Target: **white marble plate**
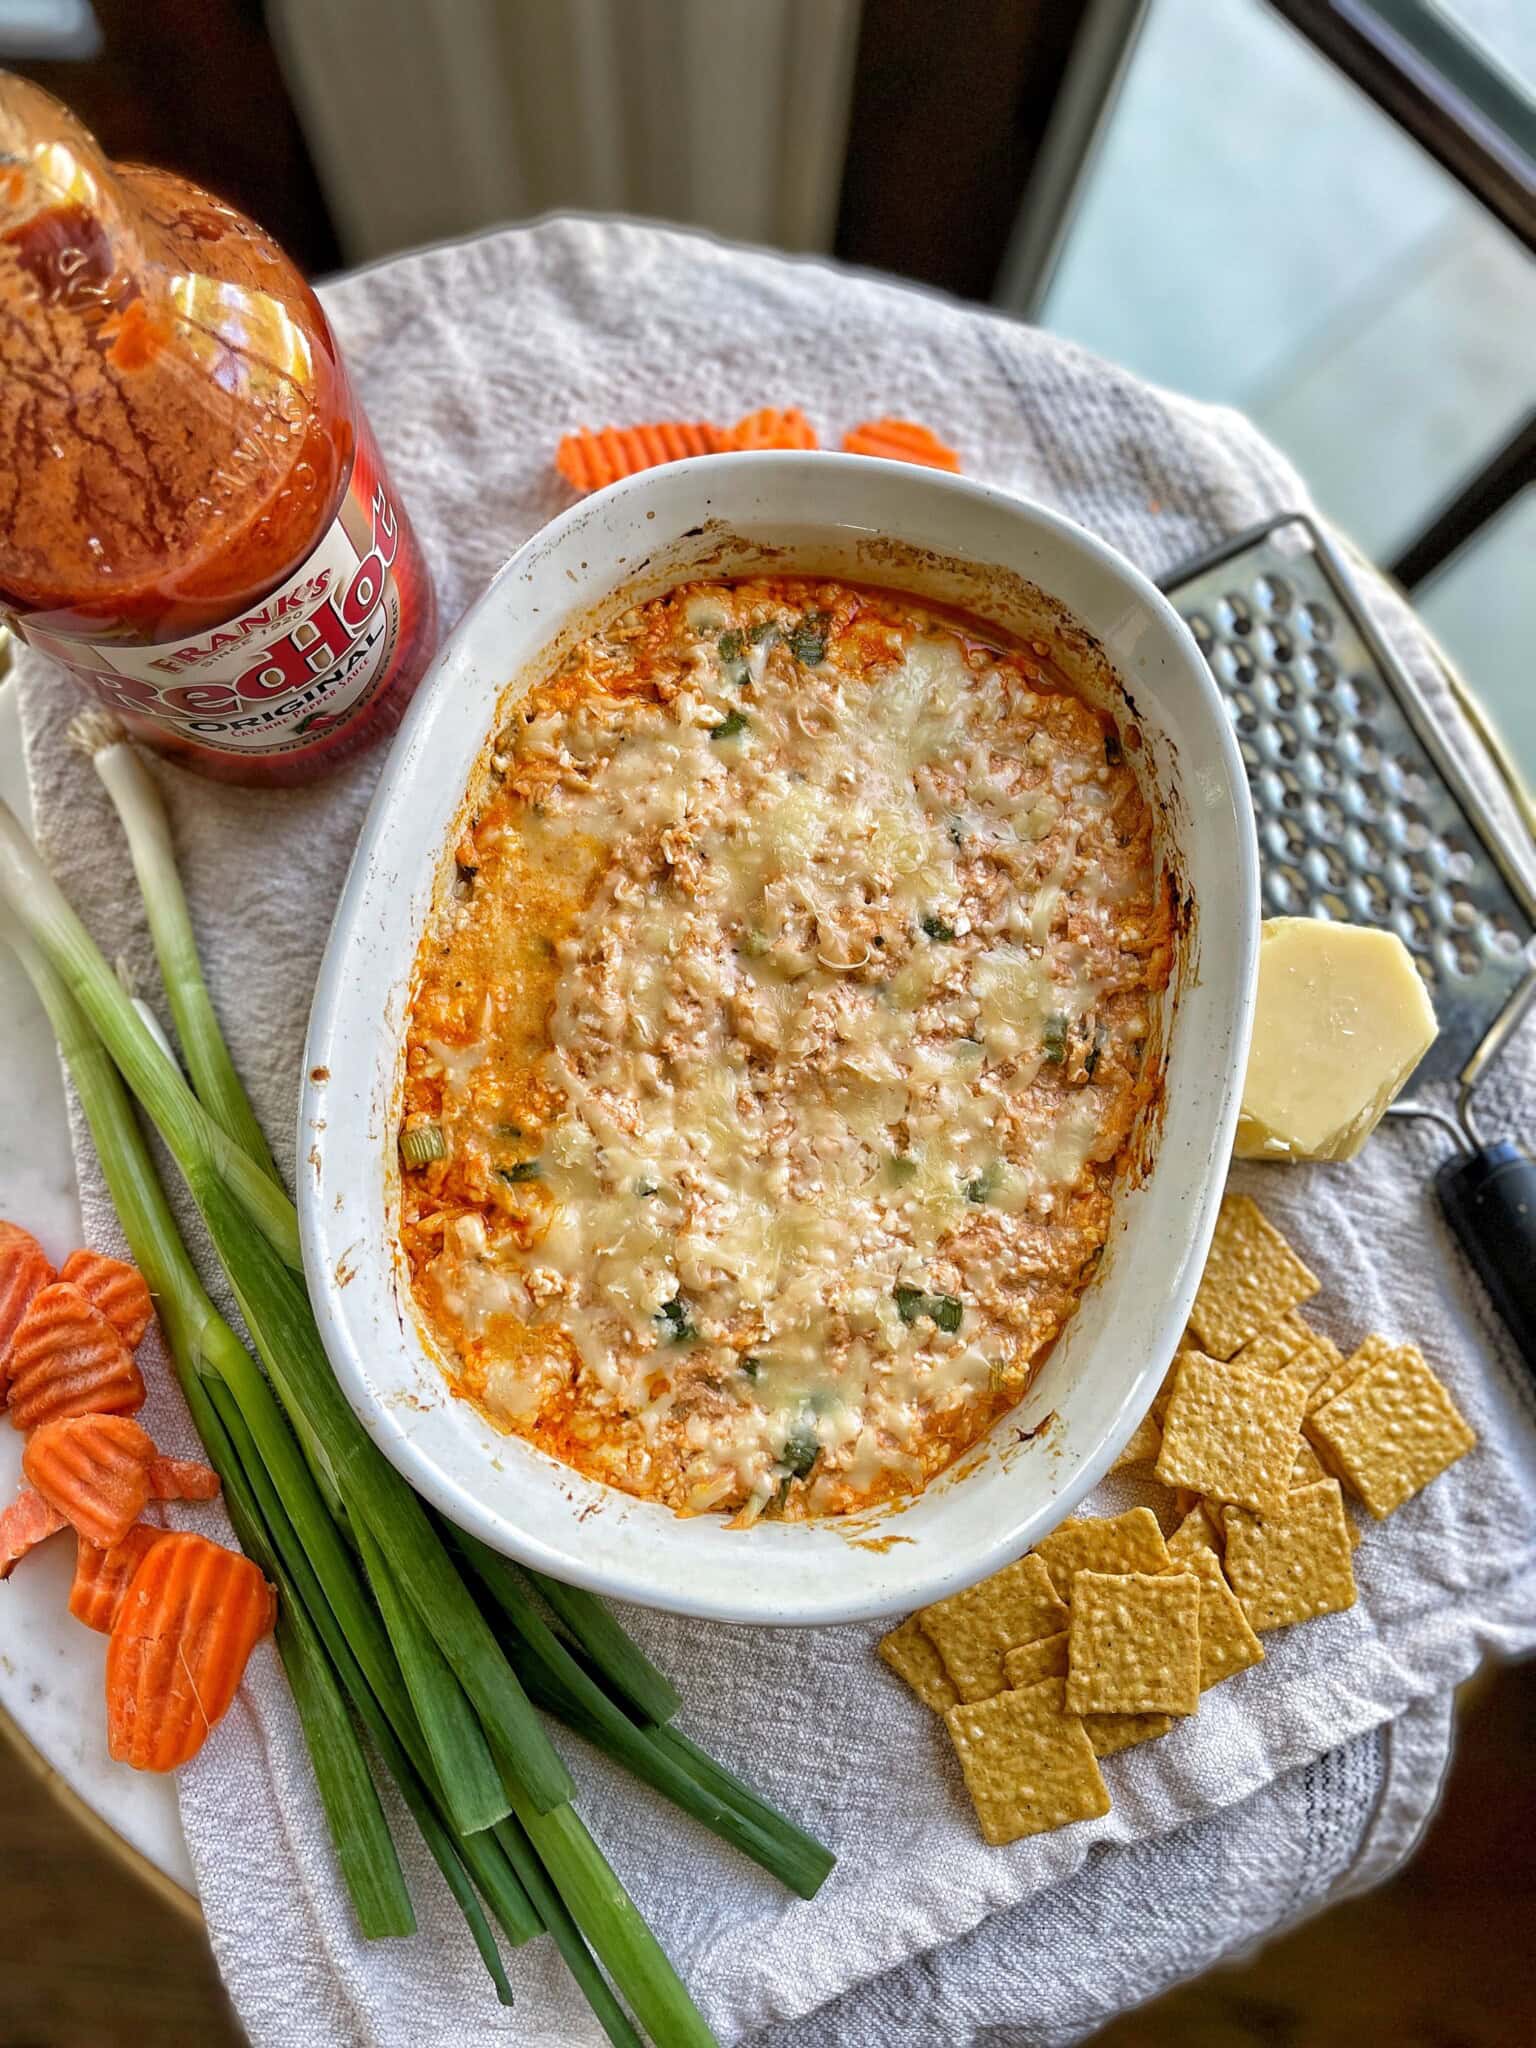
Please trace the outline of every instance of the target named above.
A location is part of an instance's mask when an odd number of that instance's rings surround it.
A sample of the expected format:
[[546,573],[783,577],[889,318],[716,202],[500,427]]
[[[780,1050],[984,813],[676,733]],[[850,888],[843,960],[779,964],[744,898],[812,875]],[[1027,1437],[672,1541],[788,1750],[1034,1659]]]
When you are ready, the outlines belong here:
[[[113,1763],[107,1754],[103,1697],[104,1638],[70,1619],[66,1604],[73,1566],[72,1548],[61,1538],[46,1544],[0,1587],[0,1707],[22,1737],[113,1832],[176,1884],[191,1892],[193,1882],[172,1782]],[[0,943],[0,1215],[21,1222],[39,1237],[51,1258],[61,1259],[80,1241],[80,1211],[61,1080],[51,1031],[11,951]],[[0,795],[30,824],[14,688],[0,684]],[[0,1499],[9,1499],[19,1481],[21,1439],[0,1421]]]

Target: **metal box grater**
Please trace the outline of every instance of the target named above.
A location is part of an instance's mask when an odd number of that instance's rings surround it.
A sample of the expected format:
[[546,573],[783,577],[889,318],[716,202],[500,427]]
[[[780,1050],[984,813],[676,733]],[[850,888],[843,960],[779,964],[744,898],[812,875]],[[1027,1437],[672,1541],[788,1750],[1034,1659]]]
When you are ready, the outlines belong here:
[[[1234,540],[1171,577],[1164,588],[1190,628],[1221,688],[1247,773],[1257,824],[1265,912],[1309,915],[1386,927],[1402,937],[1430,991],[1440,1033],[1395,1109],[1442,1125],[1459,1149],[1434,1175],[1442,1208],[1531,1370],[1536,1373],[1536,1161],[1511,1139],[1483,1137],[1470,1102],[1478,1080],[1536,996],[1536,896],[1408,672],[1373,628],[1338,550],[1310,518],[1293,514]],[[1412,1098],[1429,1083],[1460,1082],[1455,1113]]]
[[1407,944],[1434,1002],[1441,1033],[1409,1086],[1463,1078],[1496,1021],[1536,992],[1536,900],[1412,680],[1372,627],[1335,547],[1310,519],[1298,515],[1244,535],[1178,572],[1164,587],[1189,626],[1221,687],[1247,771],[1257,822],[1265,914],[1319,916],[1389,928]]

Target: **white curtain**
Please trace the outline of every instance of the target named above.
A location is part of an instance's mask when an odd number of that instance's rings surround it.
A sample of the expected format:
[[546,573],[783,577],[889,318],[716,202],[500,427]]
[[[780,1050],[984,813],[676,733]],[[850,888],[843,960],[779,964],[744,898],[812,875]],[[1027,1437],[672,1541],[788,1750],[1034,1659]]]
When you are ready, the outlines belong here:
[[698,225],[730,237],[801,251],[830,247],[842,169],[860,0],[268,0],[272,30],[346,254],[353,261],[559,207],[628,212]]

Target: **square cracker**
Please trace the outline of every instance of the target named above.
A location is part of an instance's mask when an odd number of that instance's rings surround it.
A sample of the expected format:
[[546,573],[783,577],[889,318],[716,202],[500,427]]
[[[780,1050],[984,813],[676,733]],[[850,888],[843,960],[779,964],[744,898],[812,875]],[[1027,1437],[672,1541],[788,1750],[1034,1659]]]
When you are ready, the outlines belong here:
[[1365,1338],[1348,1357],[1341,1357],[1328,1373],[1314,1386],[1309,1396],[1307,1412],[1309,1416],[1348,1387],[1366,1369],[1398,1348],[1392,1341],[1377,1333]]
[[1003,1652],[1017,1645],[1032,1642],[1067,1627],[1067,1610],[1057,1597],[1043,1561],[1031,1553],[996,1574],[923,1610],[917,1618],[923,1631],[935,1645],[962,1702],[982,1700],[1004,1689]]
[[937,1648],[920,1627],[915,1614],[880,1640],[876,1647],[881,1659],[901,1677],[925,1704],[936,1712],[942,1713],[959,1701],[959,1695],[945,1668]]
[[[1083,1714],[1083,1732],[1097,1757],[1113,1757],[1134,1743],[1149,1743],[1175,1726],[1172,1714]],[[1011,1687],[1032,1686],[1041,1678],[1067,1676],[1067,1629],[1043,1638],[1038,1642],[1026,1642],[1004,1656],[1004,1667]]]
[[1101,1759],[1143,1742],[1161,1737],[1173,1728],[1175,1716],[1165,1713],[1106,1713],[1082,1716],[1082,1724],[1095,1756]]
[[1228,1193],[1223,1201],[1206,1265],[1188,1321],[1202,1350],[1223,1360],[1319,1291],[1320,1283],[1249,1197]]
[[1084,1569],[1074,1580],[1066,1698],[1069,1708],[1080,1713],[1193,1713],[1198,1707],[1200,1652],[1200,1580],[1191,1572],[1155,1575],[1146,1573],[1103,1574]]
[[1192,1346],[1184,1345],[1177,1351],[1153,1403],[1152,1412],[1159,1425],[1165,1420],[1167,1408],[1183,1363],[1190,1357],[1205,1358],[1211,1363],[1221,1363]]
[[1314,1483],[1330,1476],[1307,1437],[1303,1434],[1299,1439],[1295,1459],[1291,1469],[1289,1484],[1290,1489]]
[[1409,1342],[1396,1340],[1374,1332],[1364,1338],[1348,1356],[1341,1359],[1330,1374],[1315,1387],[1308,1403],[1308,1416],[1353,1384],[1366,1369],[1401,1350],[1406,1350],[1422,1360],[1418,1347]]
[[1156,1517],[1150,1508],[1139,1507],[1113,1517],[1068,1520],[1037,1543],[1033,1554],[1043,1561],[1059,1598],[1071,1604],[1073,1579],[1081,1569],[1106,1574],[1137,1572],[1156,1574],[1168,1569],[1169,1555]]
[[1149,1412],[1137,1426],[1109,1469],[1114,1471],[1154,1460],[1161,1445],[1161,1430],[1156,1416]]
[[1345,1363],[1343,1355],[1331,1339],[1319,1333],[1314,1336],[1310,1344],[1277,1369],[1279,1373],[1301,1385],[1308,1396],[1309,1406],[1313,1404],[1317,1389],[1334,1377]]
[[1415,1346],[1403,1345],[1385,1349],[1342,1391],[1308,1418],[1307,1431],[1328,1467],[1339,1474],[1374,1517],[1383,1519],[1473,1447],[1477,1438]]
[[1186,1356],[1164,1419],[1163,1443],[1155,1470],[1165,1484],[1192,1488],[1209,1497],[1263,1511],[1286,1489],[1306,1400],[1304,1389],[1282,1373],[1268,1374],[1195,1356]]
[[1296,1311],[1290,1311],[1277,1322],[1247,1342],[1234,1355],[1232,1362],[1260,1370],[1275,1371],[1309,1348],[1316,1341],[1316,1334]]
[[1264,1651],[1214,1552],[1198,1551],[1189,1560],[1188,1567],[1200,1581],[1200,1688],[1201,1692],[1263,1659]]
[[1166,1541],[1170,1562],[1182,1567],[1195,1554],[1202,1551],[1219,1558],[1221,1547],[1221,1533],[1219,1523],[1202,1498],[1198,1498]]
[[[1289,1486],[1291,1490],[1334,1476],[1323,1463],[1304,1433],[1299,1441],[1299,1446],[1290,1477]],[[1362,1531],[1347,1504],[1345,1510],[1345,1522],[1352,1548],[1358,1546],[1362,1540]]]
[[1352,1607],[1356,1596],[1344,1510],[1338,1481],[1329,1479],[1287,1492],[1282,1506],[1272,1515],[1262,1516],[1230,1506],[1225,1513],[1227,1576],[1254,1630],[1261,1632]]
[[1183,1350],[1182,1345],[1180,1351],[1176,1353],[1152,1402],[1151,1411],[1153,1418],[1160,1425],[1176,1379]]
[[976,1702],[956,1704],[945,1717],[985,1841],[995,1846],[1109,1812],[1111,1802],[1080,1717],[1063,1708],[1063,1680],[1050,1678]]
[[1006,1651],[1003,1658],[1006,1687],[1012,1689],[1027,1685],[1048,1677],[1065,1679],[1068,1667],[1068,1632],[1064,1629],[1033,1643],[1019,1646]]

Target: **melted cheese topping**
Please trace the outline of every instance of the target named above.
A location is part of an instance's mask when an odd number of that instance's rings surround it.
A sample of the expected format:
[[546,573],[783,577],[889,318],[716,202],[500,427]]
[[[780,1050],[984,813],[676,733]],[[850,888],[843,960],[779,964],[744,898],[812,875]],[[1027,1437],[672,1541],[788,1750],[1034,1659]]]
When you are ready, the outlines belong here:
[[838,1513],[924,1484],[1018,1398],[1075,1306],[1105,1239],[1116,1170],[1157,1074],[1145,1047],[1171,956],[1168,893],[1156,882],[1151,818],[1110,721],[1067,690],[1042,647],[1026,652],[888,593],[784,580],[690,587],[625,614],[528,695],[492,746],[492,794],[457,847],[457,880],[422,944],[407,1053],[406,1123],[441,1126],[448,1157],[404,1174],[402,1228],[419,1302],[465,1392],[502,1422],[598,1477],[687,1511]]

